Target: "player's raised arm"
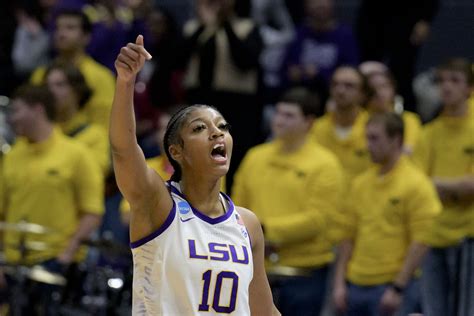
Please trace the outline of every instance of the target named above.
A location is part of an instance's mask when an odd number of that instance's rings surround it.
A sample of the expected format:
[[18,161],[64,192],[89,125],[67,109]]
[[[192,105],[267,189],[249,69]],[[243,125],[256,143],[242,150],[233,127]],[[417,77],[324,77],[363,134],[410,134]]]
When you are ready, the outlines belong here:
[[[115,62],[117,73],[116,87],[111,114],[110,129],[109,133],[115,173],[118,185],[123,195],[130,203],[133,212],[138,213],[156,210],[165,212],[171,210],[172,202],[164,183],[157,173],[147,167],[144,155],[137,142],[135,120],[133,105],[134,86],[137,73],[141,70],[146,60],[152,58],[143,45],[143,36],[139,35],[134,43],[128,43],[127,46],[121,48],[120,52]],[[161,214],[158,219],[150,218],[154,225],[159,224],[160,218],[165,218],[167,214]],[[141,222],[145,222],[147,218],[142,218]]]

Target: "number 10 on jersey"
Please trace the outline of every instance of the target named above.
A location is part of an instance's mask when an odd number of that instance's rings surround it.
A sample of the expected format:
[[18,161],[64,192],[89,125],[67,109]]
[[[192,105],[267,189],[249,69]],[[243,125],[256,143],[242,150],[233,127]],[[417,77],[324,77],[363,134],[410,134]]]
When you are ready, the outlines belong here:
[[[231,313],[235,310],[239,278],[235,272],[229,271],[222,271],[215,276],[214,287],[214,292],[212,300],[212,307],[216,312],[221,313]],[[209,311],[210,306],[209,303],[209,292],[213,278],[213,270],[208,270],[202,275],[203,285],[202,298],[199,307],[199,311]],[[221,294],[223,287],[223,282],[231,282],[231,288],[228,301],[228,305],[221,305]],[[227,293],[222,293],[225,295]]]

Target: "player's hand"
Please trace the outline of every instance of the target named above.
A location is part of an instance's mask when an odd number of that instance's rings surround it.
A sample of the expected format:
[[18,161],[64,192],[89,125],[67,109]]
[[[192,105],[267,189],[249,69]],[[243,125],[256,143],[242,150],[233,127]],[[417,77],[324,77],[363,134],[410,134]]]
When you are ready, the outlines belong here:
[[389,287],[385,291],[381,299],[379,308],[383,315],[392,315],[396,313],[400,306],[402,301],[402,295],[398,293],[393,289]]
[[120,52],[115,62],[115,67],[117,71],[118,79],[122,79],[126,81],[133,80],[138,72],[143,68],[145,61],[151,59],[152,57],[144,47],[144,40],[142,35],[139,35],[137,38],[135,43],[129,43],[125,46],[121,48]]
[[338,284],[340,285],[335,285],[333,290],[332,297],[333,303],[337,314],[343,314],[346,312],[347,308],[347,288],[346,284]]

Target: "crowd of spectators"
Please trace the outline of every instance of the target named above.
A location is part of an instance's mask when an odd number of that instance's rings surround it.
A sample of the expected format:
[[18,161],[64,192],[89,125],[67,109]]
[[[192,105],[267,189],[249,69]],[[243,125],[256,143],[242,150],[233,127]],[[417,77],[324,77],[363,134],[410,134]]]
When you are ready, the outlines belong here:
[[[170,7],[163,6],[158,0],[19,0],[0,3],[0,94],[8,97],[1,100],[0,183],[0,222],[16,224],[22,220],[51,229],[51,233],[39,234],[20,227],[0,228],[5,264],[40,265],[56,273],[71,273],[74,265],[87,259],[83,241],[110,233],[123,243],[129,209],[115,184],[107,134],[114,89],[114,60],[121,48],[142,33],[146,49],[153,55],[137,78],[134,97],[137,138],[151,166],[166,178],[173,171],[162,151],[162,132],[174,110],[186,104],[208,104],[216,107],[231,124],[234,146],[230,169],[222,187],[238,204],[255,212],[262,223],[267,241],[268,267],[276,304],[284,315],[319,315],[325,307],[346,315],[378,315],[379,307],[389,314],[401,310],[407,313],[424,312],[428,315],[474,316],[474,62],[464,58],[440,59],[433,72],[415,81],[418,52],[428,37],[439,6],[438,0],[402,1],[361,0],[354,28],[339,19],[335,0],[272,1],[268,0],[188,0],[194,14],[182,25]],[[58,312],[50,302],[51,291],[40,290],[36,303],[50,306],[48,313]],[[0,305],[4,289],[15,280],[5,274],[0,264]],[[418,101],[412,88],[431,91],[432,99]],[[38,241],[48,246],[40,251],[28,245]],[[283,275],[280,266],[294,268],[294,275]],[[436,112],[425,113],[427,106]],[[36,309],[32,304],[24,312]]]

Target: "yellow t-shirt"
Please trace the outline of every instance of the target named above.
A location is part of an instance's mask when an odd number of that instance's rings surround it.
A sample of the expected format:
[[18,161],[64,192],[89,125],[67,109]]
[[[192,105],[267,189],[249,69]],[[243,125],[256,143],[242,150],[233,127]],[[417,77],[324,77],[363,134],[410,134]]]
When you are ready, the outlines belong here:
[[75,115],[70,121],[59,123],[59,126],[63,132],[65,134],[75,139],[89,149],[93,155],[95,161],[99,164],[104,176],[108,174],[110,170],[110,150],[109,141],[107,133],[102,126],[93,123],[89,123],[85,114],[80,112]]
[[232,191],[232,198],[236,205],[248,208],[255,212],[264,226],[266,239],[278,245],[279,264],[294,267],[317,267],[328,263],[333,260],[331,233],[331,216],[340,211],[339,205],[343,187],[342,170],[336,157],[326,149],[309,139],[300,149],[293,153],[285,154],[280,151],[281,145],[279,141],[275,141],[257,146],[250,149],[244,158],[235,175]]
[[427,239],[427,233],[431,228],[434,219],[441,209],[441,205],[432,182],[403,155],[395,166],[389,173],[382,176],[378,174],[379,167],[375,166],[360,175],[353,181],[349,195],[345,202],[344,210],[347,214],[344,225],[345,237],[354,241],[354,247],[351,258],[348,264],[347,279],[357,285],[373,285],[391,282],[399,272],[404,262],[410,243],[414,241],[426,243]]
[[[4,165],[4,189],[5,209],[2,210],[8,223],[17,223],[22,220],[45,226],[52,231],[46,234],[25,233],[25,241],[44,242],[47,246],[46,250],[36,251],[30,250],[26,257],[26,263],[37,263],[58,256],[64,249],[77,228],[82,213],[102,214],[104,210],[104,189],[103,178],[97,164],[93,162],[90,152],[80,144],[64,135],[58,130],[54,130],[51,136],[43,142],[35,144],[28,143],[25,139],[19,139],[10,152],[5,156]],[[13,231],[5,230],[4,235],[6,259],[10,262],[16,262],[21,259],[18,249],[20,234]],[[83,252],[78,254],[78,259],[85,254]]]
[[367,148],[365,132],[366,124],[369,116],[367,111],[361,111],[358,115],[353,125],[346,138],[342,138],[338,135],[333,113],[328,113],[319,119],[315,121],[311,131],[312,137],[319,143],[334,153],[341,163],[346,177],[346,183],[349,183],[355,176],[368,168],[372,165]]
[[[106,130],[108,129],[110,113],[115,89],[115,80],[111,71],[85,54],[77,63],[77,66],[85,78],[87,84],[93,91],[92,95],[88,102],[85,104],[84,111],[89,121],[101,125]],[[30,79],[33,84],[40,84],[44,81],[44,77],[46,69],[45,67],[38,67],[33,73]]]
[[404,124],[404,147],[409,149],[412,153],[415,147],[418,142],[418,140],[421,135],[422,126],[421,121],[418,115],[412,112],[405,111],[402,113],[402,117]]
[[[470,104],[467,115],[463,117],[450,117],[442,116],[425,126],[422,138],[415,153],[414,158],[417,163],[430,177],[444,179],[456,178],[466,176],[474,176],[474,104]],[[432,234],[430,241],[431,245],[437,247],[445,247],[457,244],[466,236],[474,236],[474,203],[470,203],[469,205],[457,203],[445,203],[443,206],[443,211],[437,219]]]

